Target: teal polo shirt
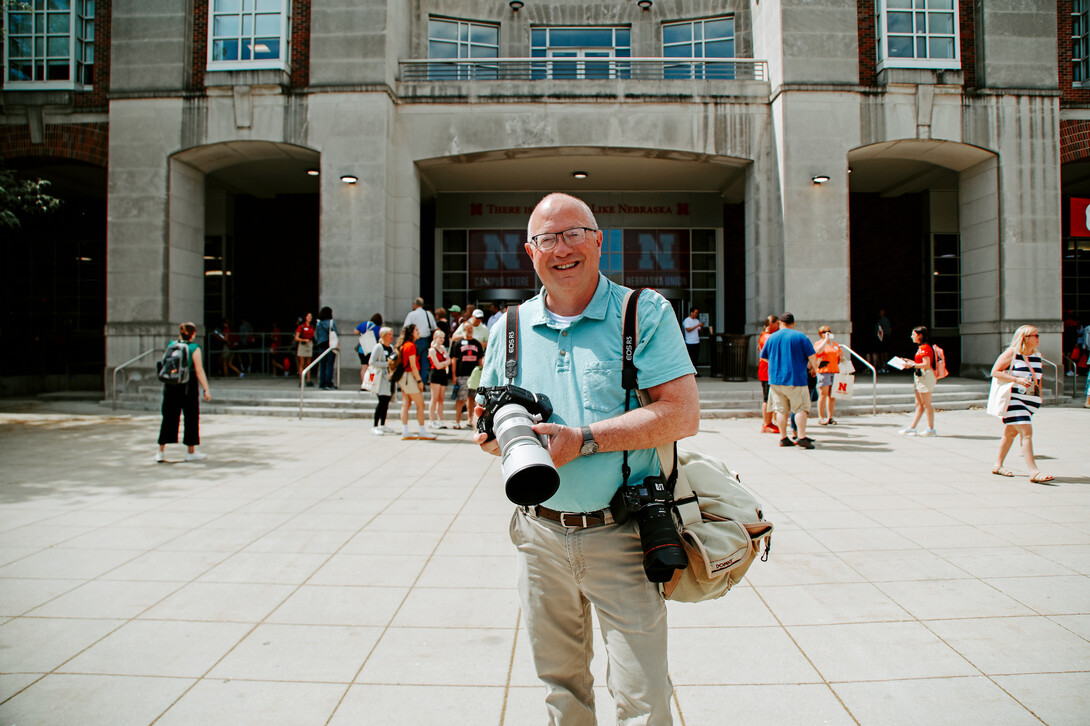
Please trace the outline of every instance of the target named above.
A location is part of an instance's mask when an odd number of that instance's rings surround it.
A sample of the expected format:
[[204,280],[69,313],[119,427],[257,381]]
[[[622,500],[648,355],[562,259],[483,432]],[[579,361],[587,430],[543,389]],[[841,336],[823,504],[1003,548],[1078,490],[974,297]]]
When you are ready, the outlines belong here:
[[[521,305],[519,313],[517,386],[548,396],[555,410],[549,422],[578,427],[624,414],[625,392],[621,385],[622,353],[621,349],[623,300],[629,289],[616,284],[600,274],[596,292],[583,314],[564,329],[554,322],[544,307],[545,290]],[[695,372],[683,342],[681,331],[670,303],[654,290],[643,290],[638,305],[638,342],[634,355],[639,388],[650,388]],[[622,480],[622,452],[605,452],[586,457],[581,456],[560,468],[560,486],[556,494],[542,505],[558,511],[589,512],[606,508]],[[504,385],[505,345],[493,344],[486,352],[480,386],[485,387]],[[630,483],[641,483],[646,476],[659,474],[659,464],[654,449],[636,450],[629,453]],[[506,314],[494,327],[501,339],[505,338]],[[639,406],[633,391],[632,409]]]

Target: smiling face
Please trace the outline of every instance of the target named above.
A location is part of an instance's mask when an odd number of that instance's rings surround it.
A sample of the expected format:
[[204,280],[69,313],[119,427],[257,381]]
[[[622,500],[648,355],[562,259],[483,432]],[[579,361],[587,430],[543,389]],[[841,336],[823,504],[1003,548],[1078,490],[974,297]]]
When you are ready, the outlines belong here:
[[[581,313],[593,296],[597,287],[602,239],[602,233],[598,231],[586,235],[584,243],[572,246],[562,237],[558,237],[556,245],[548,251],[541,251],[529,240],[526,245],[526,250],[532,259],[534,268],[547,290],[546,303],[550,310],[561,315],[575,315]],[[546,197],[537,207],[531,216],[528,229],[528,237],[546,233],[557,233],[576,227],[597,228],[593,215],[584,203],[568,195],[554,194]]]

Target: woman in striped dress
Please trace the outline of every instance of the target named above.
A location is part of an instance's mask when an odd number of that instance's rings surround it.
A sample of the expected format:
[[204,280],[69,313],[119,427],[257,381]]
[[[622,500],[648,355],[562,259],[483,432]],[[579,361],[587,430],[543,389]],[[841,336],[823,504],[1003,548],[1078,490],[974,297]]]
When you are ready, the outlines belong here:
[[1030,481],[1036,483],[1052,482],[1054,476],[1038,471],[1032,447],[1032,417],[1041,404],[1042,362],[1037,352],[1039,337],[1037,328],[1026,324],[1016,330],[1009,348],[1002,353],[993,366],[991,376],[1001,381],[1014,383],[1009,404],[1003,417],[1004,431],[993,474],[1010,477],[1014,473],[1003,467],[1004,460],[1014,441],[1015,437],[1021,435],[1023,457],[1031,472]]

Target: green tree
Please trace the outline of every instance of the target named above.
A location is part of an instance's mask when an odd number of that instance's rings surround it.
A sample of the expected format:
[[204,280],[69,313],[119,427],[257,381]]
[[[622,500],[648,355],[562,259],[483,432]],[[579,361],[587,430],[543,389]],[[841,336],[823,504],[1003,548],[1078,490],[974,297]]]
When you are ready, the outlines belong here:
[[9,169],[0,162],[0,228],[14,229],[21,226],[20,216],[24,215],[53,212],[61,206],[61,200],[45,193],[50,183],[47,179],[19,179],[13,170]]

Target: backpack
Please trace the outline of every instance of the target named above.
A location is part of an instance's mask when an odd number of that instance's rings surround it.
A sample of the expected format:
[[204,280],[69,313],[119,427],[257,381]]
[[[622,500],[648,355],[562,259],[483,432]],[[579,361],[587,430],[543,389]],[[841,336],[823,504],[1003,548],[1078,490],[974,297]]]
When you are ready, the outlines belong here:
[[167,346],[162,359],[156,365],[158,379],[166,385],[184,385],[189,383],[191,367],[191,357],[188,343],[180,341],[171,341]]
[[933,368],[935,372],[937,381],[949,375],[946,365],[945,358],[945,354],[942,348],[931,342],[931,346],[934,352]]

